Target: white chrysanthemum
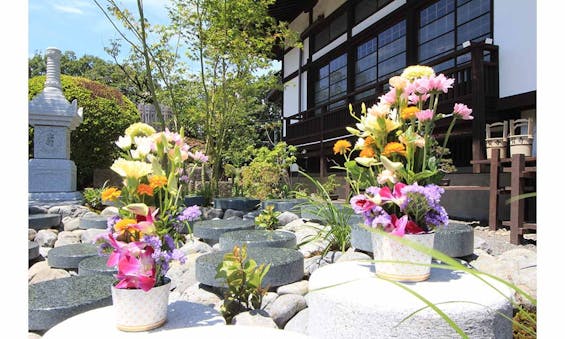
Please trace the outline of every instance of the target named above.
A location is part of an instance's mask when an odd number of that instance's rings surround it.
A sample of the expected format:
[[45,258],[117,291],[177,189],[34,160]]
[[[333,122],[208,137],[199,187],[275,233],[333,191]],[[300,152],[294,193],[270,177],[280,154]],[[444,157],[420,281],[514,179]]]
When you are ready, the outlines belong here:
[[127,136],[119,136],[118,141],[115,142],[116,145],[121,149],[125,151],[129,150],[129,149],[131,146],[132,142],[131,137]]

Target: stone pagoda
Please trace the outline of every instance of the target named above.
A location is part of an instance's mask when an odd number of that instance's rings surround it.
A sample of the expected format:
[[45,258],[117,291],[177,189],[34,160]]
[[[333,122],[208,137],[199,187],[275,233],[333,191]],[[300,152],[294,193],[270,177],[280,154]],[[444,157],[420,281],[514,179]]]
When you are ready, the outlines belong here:
[[82,194],[76,190],[76,165],[70,158],[70,132],[76,128],[82,121],[82,108],[78,108],[76,99],[70,104],[63,95],[60,74],[60,65],[61,53],[60,49],[49,47],[46,51],[47,62],[46,79],[43,91],[32,99],[29,103],[29,123],[34,129],[34,158],[29,160],[29,184],[28,188],[30,205],[82,204],[83,200]]

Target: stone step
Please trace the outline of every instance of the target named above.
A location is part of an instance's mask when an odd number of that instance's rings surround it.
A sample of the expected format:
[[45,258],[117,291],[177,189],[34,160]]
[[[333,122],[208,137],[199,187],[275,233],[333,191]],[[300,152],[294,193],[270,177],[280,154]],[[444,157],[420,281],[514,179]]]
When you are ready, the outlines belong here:
[[106,275],[91,275],[89,276],[74,276],[46,281],[29,285],[28,290],[28,329],[31,331],[45,331],[59,323],[77,314],[101,307],[112,305],[111,294],[111,285],[114,281],[114,278]]
[[[276,287],[289,284],[303,279],[304,273],[304,257],[299,251],[286,248],[268,248],[270,247],[260,248],[252,247],[247,249],[247,258],[255,260],[258,265],[263,264],[271,264],[270,268],[262,282],[262,287]],[[220,287],[227,287],[222,279],[215,279],[217,266],[222,262],[225,254],[232,251],[221,251],[202,255],[196,259],[196,266],[195,273],[197,281],[209,286]]]
[[261,203],[261,208],[264,209],[270,205],[274,206],[274,211],[284,212],[287,211],[291,212],[301,217],[301,208],[307,201],[307,199],[269,199],[271,200],[266,200]]
[[245,230],[251,230],[255,228],[254,220],[247,220],[237,219],[227,220],[221,219],[219,220],[203,220],[194,222],[193,229],[193,235],[203,240],[211,245],[218,243],[221,235],[227,232]]
[[243,230],[241,231],[235,231],[222,234],[219,239],[220,250],[231,251],[235,245],[236,246],[240,247],[244,244],[246,244],[248,248],[255,247],[278,247],[294,249],[296,248],[296,237],[294,233],[286,231],[258,230]]
[[79,243],[77,244],[72,244],[56,247],[50,250],[48,254],[48,265],[53,268],[70,269],[78,269],[80,261],[86,258],[98,255],[97,246],[93,244],[83,243]]
[[82,276],[87,275],[98,275],[96,274],[113,276],[117,271],[116,267],[108,267],[106,264],[109,256],[93,256],[84,259],[79,262],[78,267],[78,274]]
[[107,224],[108,216],[94,215],[90,216],[85,216],[80,218],[79,224],[79,228],[82,229],[88,229],[92,228],[99,229],[105,229],[107,228]]
[[39,257],[40,253],[39,252],[39,245],[37,242],[28,240],[28,260],[30,261],[38,257]]
[[223,210],[230,209],[242,211],[247,212],[257,209],[261,201],[258,199],[254,199],[242,197],[235,197],[231,198],[214,198],[214,208],[223,209]]
[[50,228],[55,228],[59,227],[61,220],[61,214],[48,214],[40,213],[38,214],[30,214],[28,218],[28,224],[30,228],[37,230],[45,229]]

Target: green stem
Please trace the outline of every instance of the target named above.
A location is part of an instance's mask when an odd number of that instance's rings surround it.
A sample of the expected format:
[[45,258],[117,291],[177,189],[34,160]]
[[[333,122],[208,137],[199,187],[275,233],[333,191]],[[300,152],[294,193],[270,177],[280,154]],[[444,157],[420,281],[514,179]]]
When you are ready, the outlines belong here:
[[[445,138],[444,136],[443,148],[446,148],[447,143],[451,132],[454,126],[455,122],[457,118],[454,115],[453,118],[450,124],[446,133]],[[443,158],[443,151],[441,155]]]

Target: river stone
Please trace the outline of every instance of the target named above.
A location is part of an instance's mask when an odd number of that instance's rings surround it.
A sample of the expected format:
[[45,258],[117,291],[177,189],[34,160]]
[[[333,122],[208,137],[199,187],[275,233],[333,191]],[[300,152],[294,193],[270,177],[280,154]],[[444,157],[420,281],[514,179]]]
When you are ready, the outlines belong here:
[[309,310],[309,308],[305,308],[299,312],[286,323],[284,330],[292,331],[305,334],[307,335],[308,333]]
[[225,210],[223,218],[226,219],[241,218],[242,220],[244,213],[245,212],[238,210],[230,209],[226,209],[228,210]]
[[103,209],[100,213],[101,216],[105,216],[108,217],[112,216],[119,215],[119,210],[117,207],[113,206],[109,206]]
[[81,239],[82,243],[91,243],[95,242],[98,237],[103,234],[105,234],[108,232],[105,230],[98,229],[90,228],[92,229],[82,230],[84,231],[81,235]]
[[242,211],[247,212],[257,209],[258,206],[261,201],[259,199],[255,199],[242,197],[234,197],[230,198],[214,198],[214,208],[216,208],[225,210],[230,209]]
[[445,254],[452,257],[463,257],[473,254],[474,246],[474,229],[469,225],[463,223],[453,222],[449,222],[447,226],[436,229],[434,243],[434,249],[444,253]]
[[78,244],[74,244],[66,245],[54,248],[49,252],[48,260],[49,266],[56,268],[71,269],[77,269],[80,261],[86,258],[98,255],[97,247],[93,244],[83,243]]
[[397,285],[375,277],[374,265],[348,261],[325,266],[313,273],[309,281],[309,293],[305,296],[308,302],[309,312],[308,332],[311,337],[332,339],[345,338],[364,338],[369,333],[378,333],[380,338],[452,338],[459,337],[453,328],[438,314],[433,309],[425,308],[426,304],[407,290],[407,288],[435,304],[463,330],[469,338],[512,338],[512,316],[513,308],[510,301],[514,290],[493,279],[483,276],[494,288],[470,274],[460,271],[432,268],[429,280],[420,282]]
[[38,243],[40,246],[45,247],[53,247],[57,239],[57,234],[58,233],[53,230],[49,229],[43,229],[38,231],[35,237],[34,241]]
[[48,213],[61,215],[61,217],[65,217],[67,216],[75,218],[81,217],[91,211],[88,207],[80,205],[62,205],[58,206],[54,206],[50,208],[49,207]]
[[303,296],[294,294],[286,294],[280,296],[271,304],[265,309],[270,316],[272,318],[279,328],[284,328],[285,324],[296,314],[307,307],[306,299]]
[[249,310],[251,311],[243,312],[238,314],[233,318],[231,323],[234,325],[253,326],[258,326],[274,328],[278,328],[277,324],[274,321],[265,310]]
[[[269,270],[263,279],[262,286],[276,287],[292,283],[301,280],[304,274],[304,259],[300,252],[292,249],[284,248],[254,248],[252,247],[247,249],[247,258],[255,260],[258,265],[271,263]],[[206,285],[218,287],[226,287],[224,280],[215,278],[217,266],[223,261],[224,255],[231,251],[221,251],[200,256],[196,261],[196,279]]]
[[264,230],[244,230],[240,231],[228,232],[221,235],[219,241],[220,245],[220,249],[225,251],[232,250],[234,246],[242,247],[245,243],[248,248],[253,247],[281,247],[294,249],[296,246],[296,237],[292,232]]
[[291,294],[301,295],[303,296],[307,294],[308,292],[308,280],[302,280],[297,282],[290,284],[278,287],[277,292],[278,295]]
[[82,276],[87,275],[96,275],[96,274],[113,276],[117,271],[116,266],[108,267],[107,264],[108,256],[94,256],[83,259],[79,262],[78,267],[78,274]]
[[37,234],[37,231],[33,229],[29,228],[28,229],[28,239],[29,241],[33,241],[35,238]]
[[284,226],[296,220],[300,219],[300,218],[297,214],[287,211],[286,211],[282,213],[277,217],[279,225]]
[[49,329],[55,325],[77,314],[100,307],[107,306],[112,304],[111,295],[111,284],[114,282],[114,278],[106,275],[93,275],[89,276],[75,276],[42,282],[28,286],[28,328],[32,331],[44,331]]
[[250,230],[255,228],[254,221],[248,220],[242,220],[237,219],[233,220],[220,220],[209,220],[195,221],[193,229],[193,236],[206,240],[204,241],[211,245],[218,243],[220,236],[224,233],[233,231],[246,230]]
[[39,257],[39,244],[33,241],[29,241],[28,239],[28,261],[30,261],[38,257]]
[[66,231],[71,231],[79,229],[80,219],[81,218],[65,217],[62,219],[63,229]]
[[205,207],[201,209],[203,210],[203,216],[202,214],[204,220],[209,220],[216,219],[216,218],[220,219],[223,217],[224,213],[223,209],[215,208],[209,207],[211,208]]
[[80,220],[79,227],[81,229],[88,229],[92,228],[99,229],[103,229],[103,230],[107,229],[107,222],[108,218],[107,216],[97,215],[85,215],[78,220]]
[[49,228],[54,227],[58,228],[60,224],[61,220],[61,216],[58,214],[32,214],[28,216],[29,229],[30,228],[37,230],[45,229]]

